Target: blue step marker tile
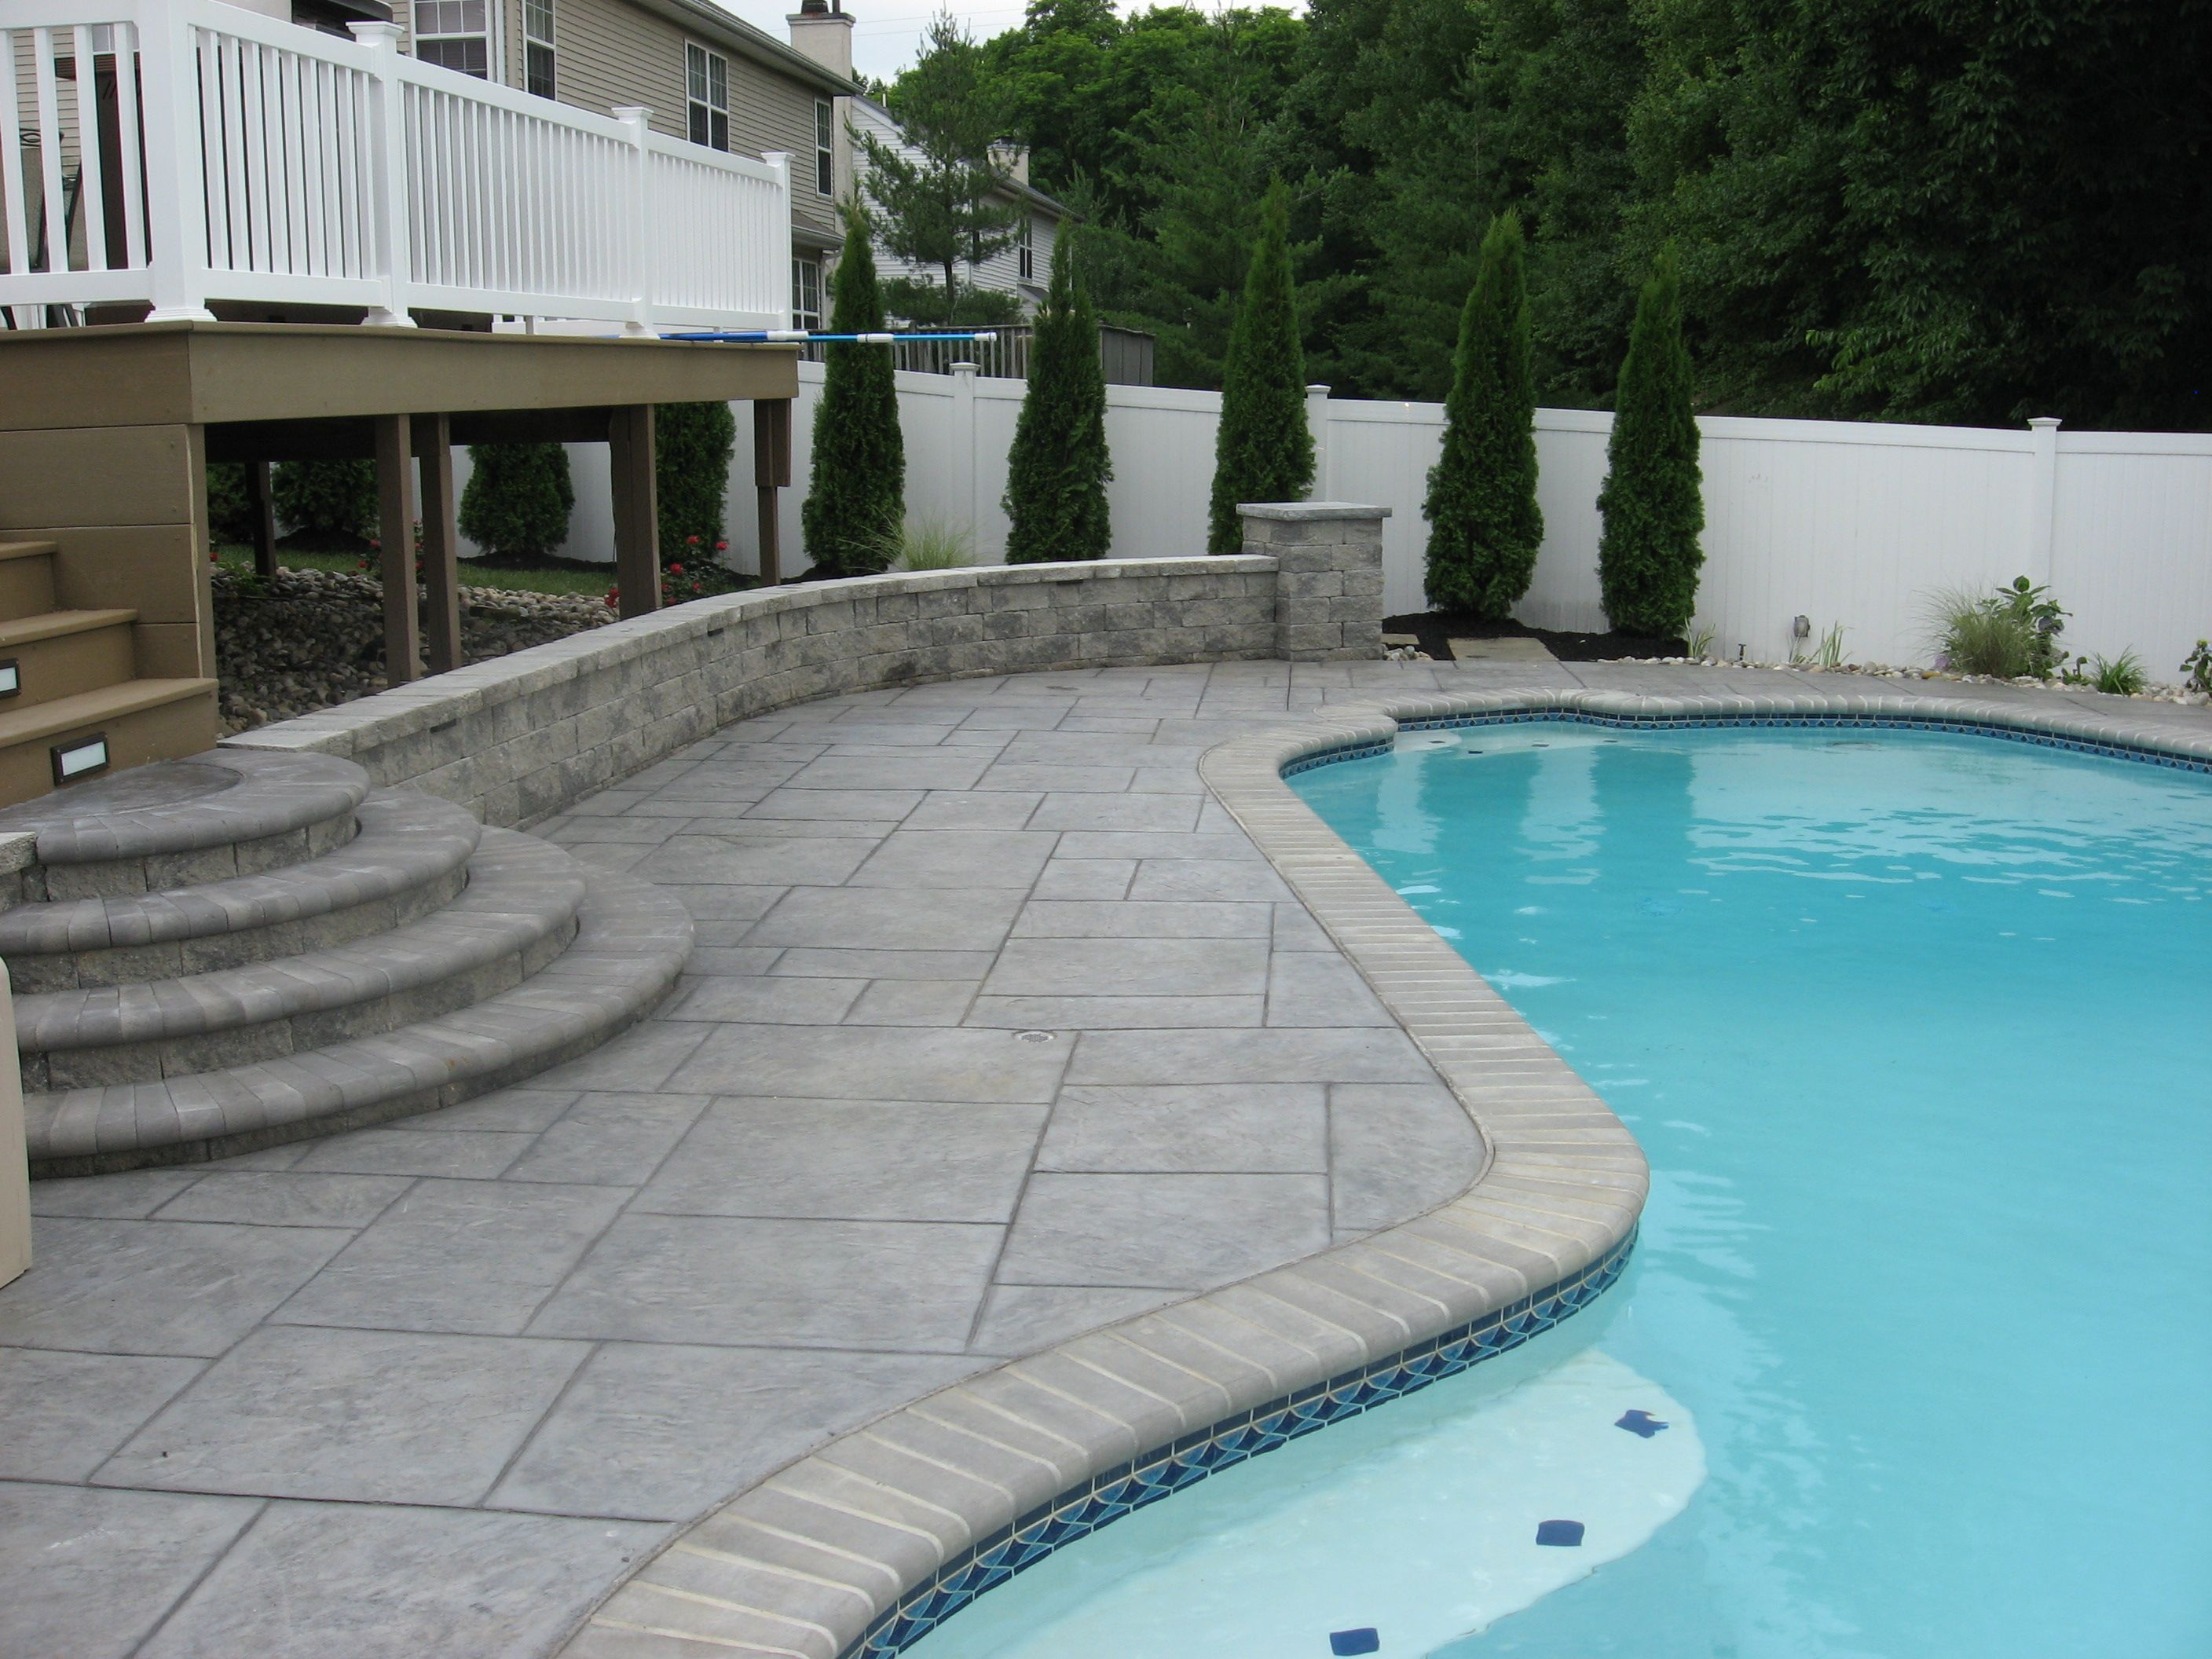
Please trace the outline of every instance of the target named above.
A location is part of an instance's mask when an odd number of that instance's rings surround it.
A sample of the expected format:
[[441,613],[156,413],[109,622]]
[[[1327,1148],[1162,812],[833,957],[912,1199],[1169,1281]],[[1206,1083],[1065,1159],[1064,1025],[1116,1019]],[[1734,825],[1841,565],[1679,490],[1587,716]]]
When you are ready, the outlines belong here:
[[1585,1531],[1584,1523],[1573,1520],[1548,1520],[1540,1522],[1534,1540],[1538,1546],[1568,1547],[1578,1547],[1583,1543]]
[[1373,1654],[1379,1651],[1379,1635],[1375,1627],[1363,1627],[1332,1632],[1329,1638],[1331,1653],[1334,1656],[1354,1656]]
[[1655,1419],[1641,1409],[1631,1409],[1615,1423],[1615,1426],[1648,1440],[1671,1425],[1667,1422]]

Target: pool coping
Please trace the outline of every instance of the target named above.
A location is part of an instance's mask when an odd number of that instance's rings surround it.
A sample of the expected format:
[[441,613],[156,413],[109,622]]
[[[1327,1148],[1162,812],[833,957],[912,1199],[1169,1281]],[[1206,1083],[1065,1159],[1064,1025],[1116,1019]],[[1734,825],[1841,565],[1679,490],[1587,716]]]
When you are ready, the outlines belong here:
[[1206,1476],[1515,1347],[1600,1295],[1626,1267],[1650,1179],[1641,1148],[1603,1102],[1490,986],[1287,786],[1306,767],[1385,750],[1401,731],[1536,719],[1638,726],[1802,724],[1956,730],[2212,771],[2212,740],[2076,712],[1915,692],[1655,696],[1591,690],[1500,690],[1350,702],[1226,740],[1201,757],[1200,777],[1370,984],[1468,1112],[1485,1149],[1476,1177],[1459,1196],[1420,1216],[1231,1285],[1088,1333],[914,1401],[790,1463],[714,1508],[613,1589],[560,1650],[572,1659],[739,1653],[794,1659],[891,1659],[981,1595],[1054,1550]]

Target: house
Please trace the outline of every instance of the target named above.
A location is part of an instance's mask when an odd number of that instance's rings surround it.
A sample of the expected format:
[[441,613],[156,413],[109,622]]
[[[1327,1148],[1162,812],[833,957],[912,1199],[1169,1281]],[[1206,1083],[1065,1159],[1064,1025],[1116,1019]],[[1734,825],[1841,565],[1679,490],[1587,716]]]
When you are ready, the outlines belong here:
[[[843,240],[835,206],[840,178],[836,164],[836,106],[856,92],[847,64],[837,70],[703,0],[398,0],[392,9],[404,32],[404,48],[418,58],[604,115],[625,107],[644,107],[651,131],[720,151],[758,157],[780,153],[791,157],[792,304],[798,326],[817,325],[824,262]],[[270,0],[270,4],[326,5],[336,0]]]
[[[1070,210],[1029,183],[1027,147],[1008,146],[1005,156],[1012,169],[1000,196],[1021,213],[1012,245],[968,269],[965,280],[981,289],[1010,295],[1017,301],[1023,318],[1033,316],[1043,298],[1054,242]],[[833,174],[840,198],[865,183],[866,152],[860,137],[872,137],[887,146],[904,147],[896,120],[881,103],[856,91],[836,98],[834,115]],[[801,0],[801,10],[787,19],[792,46],[840,79],[851,81],[853,15],[843,11],[842,0]],[[878,242],[875,251],[880,275],[887,277],[934,278],[939,272],[898,259]],[[818,307],[795,307],[798,314],[815,318],[795,325],[818,326]]]

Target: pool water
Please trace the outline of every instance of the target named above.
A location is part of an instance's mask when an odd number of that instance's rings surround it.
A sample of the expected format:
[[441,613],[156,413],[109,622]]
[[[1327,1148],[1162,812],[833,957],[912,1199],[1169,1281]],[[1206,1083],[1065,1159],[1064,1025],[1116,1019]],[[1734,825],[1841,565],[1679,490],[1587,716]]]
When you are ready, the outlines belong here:
[[[1401,736],[1395,752],[1303,772],[1291,786],[1500,989],[1632,1126],[1651,1158],[1655,1182],[1633,1270],[1599,1304],[1524,1351],[1220,1475],[1051,1557],[915,1648],[928,1659],[1330,1654],[1338,1617],[1371,1627],[1381,1658],[1893,1659],[2199,1659],[2212,1652],[2212,777],[1971,736],[1828,729],[1625,730],[1538,722]],[[1531,1516],[1589,1522],[1575,1570],[1532,1567]],[[1609,1408],[1631,1397],[1659,1400],[1665,1434],[1619,1434]]]

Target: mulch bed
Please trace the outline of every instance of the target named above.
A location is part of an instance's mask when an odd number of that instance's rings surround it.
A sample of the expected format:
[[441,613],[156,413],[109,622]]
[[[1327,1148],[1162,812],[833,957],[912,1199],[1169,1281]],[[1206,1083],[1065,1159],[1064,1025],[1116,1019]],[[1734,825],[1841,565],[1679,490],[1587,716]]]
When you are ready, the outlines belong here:
[[1686,647],[1681,639],[1663,639],[1614,632],[1601,634],[1564,632],[1538,629],[1514,622],[1498,623],[1435,611],[1385,617],[1383,632],[1414,635],[1423,653],[1436,661],[1455,660],[1448,641],[1452,638],[1475,639],[1522,637],[1538,639],[1556,659],[1564,661],[1596,661],[1683,656]]

